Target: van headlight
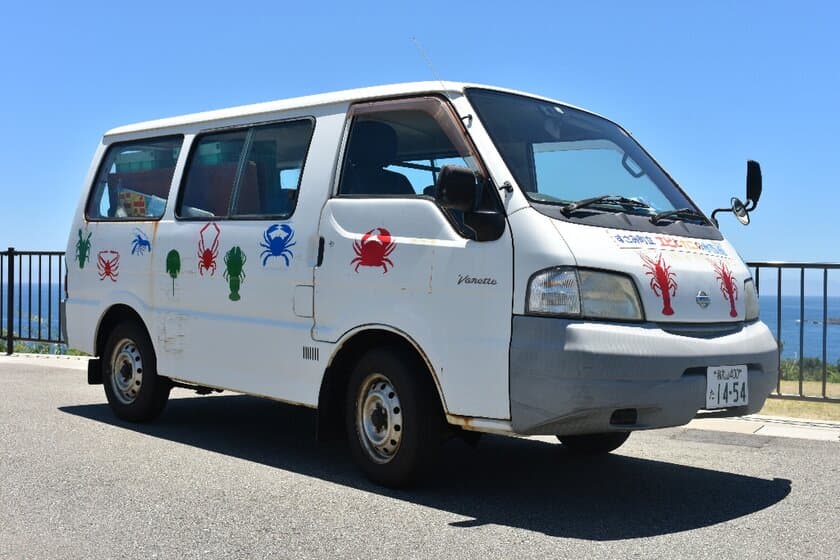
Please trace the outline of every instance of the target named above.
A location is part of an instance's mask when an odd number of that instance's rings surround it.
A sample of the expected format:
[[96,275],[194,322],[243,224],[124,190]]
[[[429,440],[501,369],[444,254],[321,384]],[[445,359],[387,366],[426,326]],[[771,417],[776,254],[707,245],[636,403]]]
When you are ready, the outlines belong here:
[[526,312],[530,314],[544,315],[571,316],[585,318],[643,321],[643,315],[639,297],[633,281],[627,276],[615,273],[565,267],[558,267],[537,272],[530,278],[526,306]]
[[758,319],[760,309],[758,296],[755,287],[754,282],[752,278],[745,280],[744,285],[745,318],[746,321],[750,321]]

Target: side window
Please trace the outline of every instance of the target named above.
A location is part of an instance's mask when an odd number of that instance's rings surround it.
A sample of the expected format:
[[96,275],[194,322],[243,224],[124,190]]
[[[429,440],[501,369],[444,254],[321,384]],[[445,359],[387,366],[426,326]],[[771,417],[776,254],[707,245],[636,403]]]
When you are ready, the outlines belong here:
[[313,120],[300,120],[272,124],[226,132],[201,135],[196,141],[188,165],[176,214],[181,218],[244,217],[289,217],[296,206],[300,178],[313,130]]
[[229,132],[205,134],[199,137],[193,147],[184,179],[176,214],[183,218],[209,218],[228,215],[231,197],[236,179],[239,162],[248,132],[246,129]]
[[232,214],[236,216],[272,216],[289,217],[295,209],[301,175],[313,131],[312,120],[282,123],[254,128],[237,192]]
[[112,145],[107,151],[100,166],[88,200],[86,211],[86,217],[91,220],[144,220],[160,218],[164,212],[175,167],[182,144],[183,138],[179,136],[121,143]]
[[433,99],[424,99],[413,102],[402,102],[403,108],[389,110],[389,106],[401,103],[381,103],[382,110],[360,110],[352,122],[338,194],[379,196],[384,195],[404,196],[432,195],[437,175],[443,165],[452,164],[475,168],[475,164],[451,119],[440,107],[441,102]]

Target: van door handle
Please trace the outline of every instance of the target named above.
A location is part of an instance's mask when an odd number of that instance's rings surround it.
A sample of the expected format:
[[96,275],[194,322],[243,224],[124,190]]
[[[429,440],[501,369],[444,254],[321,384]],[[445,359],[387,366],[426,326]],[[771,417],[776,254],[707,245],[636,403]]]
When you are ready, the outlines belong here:
[[319,238],[317,260],[316,267],[320,267],[323,263],[325,243],[324,237],[323,236]]

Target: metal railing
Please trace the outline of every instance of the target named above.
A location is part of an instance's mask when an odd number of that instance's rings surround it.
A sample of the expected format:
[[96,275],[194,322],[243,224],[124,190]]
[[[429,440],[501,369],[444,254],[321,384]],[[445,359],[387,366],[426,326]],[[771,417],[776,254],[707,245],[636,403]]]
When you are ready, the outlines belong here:
[[[775,272],[775,321],[767,321],[769,313],[762,312],[762,318],[775,332],[778,341],[780,369],[775,393],[771,397],[802,400],[840,402],[840,379],[829,383],[829,376],[833,368],[835,377],[840,366],[840,360],[832,369],[828,363],[828,326],[835,323],[840,329],[840,318],[829,316],[829,271],[840,269],[840,263],[785,262],[777,261],[747,262],[754,271],[753,278],[760,298],[762,283],[766,284],[766,279],[762,282],[762,270]],[[815,357],[805,357],[805,332],[808,321],[806,317],[806,271],[821,272],[821,319],[811,319],[811,324],[819,324],[821,333],[821,354],[818,367],[819,378],[812,381],[806,380],[806,361],[813,363]],[[794,359],[783,359],[784,337],[785,332],[783,320],[783,298],[796,296],[783,296],[783,274],[785,270],[799,271],[798,278],[798,333],[798,350]],[[796,363],[796,375],[794,379],[785,378],[787,367],[792,362]],[[795,382],[796,393],[784,391],[791,381]],[[818,391],[807,391],[814,383],[817,383]],[[812,368],[811,377],[816,377]]]
[[64,343],[61,327],[62,322],[60,302],[64,292],[64,263],[65,253],[61,251],[16,251],[13,247],[5,251],[0,251],[0,336],[5,342],[7,355],[12,353],[16,341],[43,343]]

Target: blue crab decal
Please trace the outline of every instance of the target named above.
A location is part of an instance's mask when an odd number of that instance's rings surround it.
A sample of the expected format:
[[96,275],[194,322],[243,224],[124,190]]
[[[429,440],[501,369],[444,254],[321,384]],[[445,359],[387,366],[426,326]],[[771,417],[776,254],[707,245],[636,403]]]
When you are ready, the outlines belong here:
[[131,245],[131,255],[144,255],[147,250],[151,252],[151,244],[146,234],[138,228],[133,228],[134,236]]
[[263,241],[258,245],[264,249],[261,254],[262,260],[262,266],[266,266],[268,259],[272,257],[282,257],[288,267],[293,256],[291,249],[297,243],[293,241],[294,235],[294,231],[292,227],[286,224],[272,224],[264,233]]

